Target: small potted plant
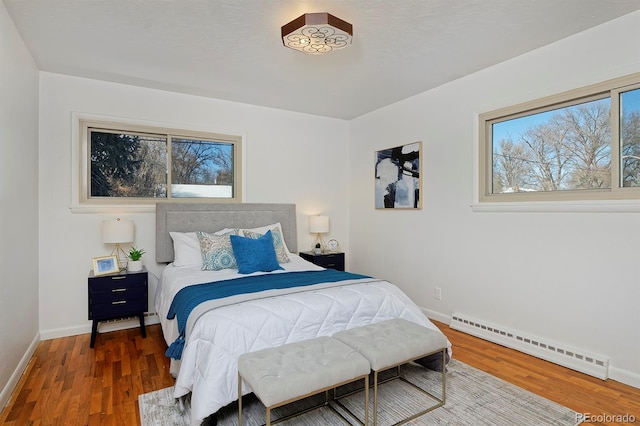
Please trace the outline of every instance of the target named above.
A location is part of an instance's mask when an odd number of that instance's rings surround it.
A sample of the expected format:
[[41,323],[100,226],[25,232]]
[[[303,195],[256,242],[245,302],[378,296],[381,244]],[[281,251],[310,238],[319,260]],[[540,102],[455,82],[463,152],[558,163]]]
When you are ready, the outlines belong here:
[[130,272],[136,272],[142,270],[142,262],[141,258],[145,252],[144,249],[138,249],[132,245],[127,256],[129,260],[127,264],[127,270]]

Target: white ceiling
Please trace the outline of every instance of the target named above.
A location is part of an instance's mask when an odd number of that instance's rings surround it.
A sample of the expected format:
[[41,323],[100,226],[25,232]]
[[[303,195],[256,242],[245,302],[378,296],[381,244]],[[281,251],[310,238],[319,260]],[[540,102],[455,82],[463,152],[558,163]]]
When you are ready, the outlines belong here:
[[[350,119],[640,9],[640,0],[3,0],[24,41],[41,70],[204,96],[337,118]],[[325,55],[309,56],[282,46],[279,28],[302,13],[328,12],[353,24],[355,37],[351,46]]]

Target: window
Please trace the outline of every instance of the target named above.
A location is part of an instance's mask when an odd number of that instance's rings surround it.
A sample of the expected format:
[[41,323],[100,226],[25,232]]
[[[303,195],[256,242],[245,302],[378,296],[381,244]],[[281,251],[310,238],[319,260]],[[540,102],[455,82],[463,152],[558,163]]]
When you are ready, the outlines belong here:
[[241,201],[241,137],[201,132],[80,119],[81,153],[81,181],[79,198],[80,203],[97,204],[149,204],[178,198],[182,201],[187,199],[225,201]]
[[640,74],[638,74],[540,100],[480,115],[480,135],[479,202],[546,201],[636,199],[640,197]]
[[619,126],[621,150],[621,176],[620,180],[623,187],[640,187],[640,88],[621,92],[619,96],[620,102],[620,122]]

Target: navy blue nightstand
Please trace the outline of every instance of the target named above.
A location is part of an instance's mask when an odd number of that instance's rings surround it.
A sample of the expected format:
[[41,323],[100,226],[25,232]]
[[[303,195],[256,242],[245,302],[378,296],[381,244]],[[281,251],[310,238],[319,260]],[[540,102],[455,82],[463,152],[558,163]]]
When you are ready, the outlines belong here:
[[93,320],[90,347],[94,347],[98,324],[101,321],[109,320],[133,316],[139,316],[142,338],[146,337],[146,333],[144,321],[144,314],[148,309],[148,273],[144,267],[142,271],[134,272],[121,271],[121,273],[95,277],[92,270],[88,278],[88,320]]
[[341,252],[335,253],[326,253],[316,254],[312,252],[300,252],[299,255],[304,259],[324,268],[329,268],[334,269],[340,271],[345,271],[345,254]]

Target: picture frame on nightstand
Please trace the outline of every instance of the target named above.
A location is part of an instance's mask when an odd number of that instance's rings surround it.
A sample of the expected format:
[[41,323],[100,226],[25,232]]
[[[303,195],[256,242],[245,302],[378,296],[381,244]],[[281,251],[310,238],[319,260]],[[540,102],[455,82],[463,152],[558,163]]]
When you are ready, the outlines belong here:
[[121,272],[118,263],[117,256],[112,255],[108,256],[93,257],[93,270],[94,276],[99,276],[111,274]]

